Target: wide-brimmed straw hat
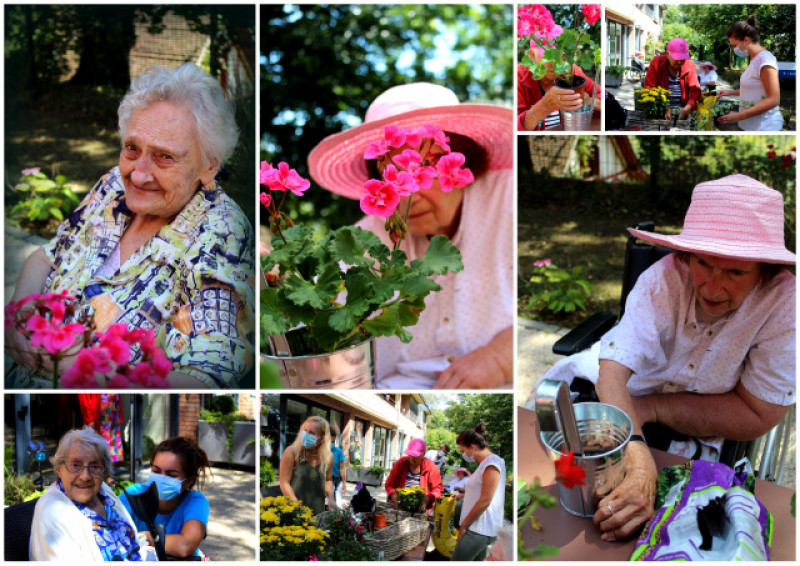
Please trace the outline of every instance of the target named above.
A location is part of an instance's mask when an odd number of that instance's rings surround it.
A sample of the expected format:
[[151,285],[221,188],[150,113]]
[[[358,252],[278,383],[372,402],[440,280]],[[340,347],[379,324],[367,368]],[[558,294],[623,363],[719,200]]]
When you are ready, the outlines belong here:
[[740,260],[782,264],[796,264],[796,255],[785,248],[784,239],[784,217],[783,196],[777,191],[745,175],[737,174],[699,184],[695,187],[680,235],[665,235],[628,228],[629,232],[640,239],[682,251]]
[[700,63],[697,65],[701,68],[707,66],[711,67],[712,70],[716,72],[717,68],[714,64],[709,61],[705,61]]
[[387,125],[395,125],[401,128],[419,128],[427,124],[433,125],[440,130],[469,137],[487,152],[488,170],[509,169],[513,164],[513,138],[514,114],[510,108],[484,104],[460,103],[454,92],[445,87],[429,83],[412,83],[390,88],[377,97],[369,106],[363,124],[327,137],[314,148],[308,158],[310,175],[321,186],[335,193],[354,199],[360,198],[363,193],[363,184],[370,178],[363,154],[369,143],[383,139],[383,128]]
[[460,467],[462,468],[458,468],[454,471],[454,475],[456,475],[460,473],[464,473],[466,477],[470,477],[472,475],[471,474],[466,468]]

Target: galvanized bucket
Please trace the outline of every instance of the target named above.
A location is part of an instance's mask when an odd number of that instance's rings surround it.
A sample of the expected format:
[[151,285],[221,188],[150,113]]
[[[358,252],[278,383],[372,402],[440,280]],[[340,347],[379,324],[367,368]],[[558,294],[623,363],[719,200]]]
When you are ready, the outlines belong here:
[[[586,472],[585,485],[566,488],[559,482],[558,486],[561,503],[564,509],[573,514],[582,517],[591,517],[595,514],[597,502],[619,485],[624,477],[624,456],[626,447],[632,433],[632,422],[626,413],[614,406],[601,403],[584,403],[574,405],[575,417],[584,452],[583,456],[575,455],[575,463]],[[564,443],[562,434],[558,432],[541,432],[541,438],[554,460],[562,454]]]
[[560,110],[560,114],[561,122],[565,131],[589,131],[591,127],[591,122],[593,114],[593,108],[589,105],[585,105],[581,110],[571,111]]
[[301,356],[281,355],[286,352],[280,346],[283,337],[269,337],[269,343],[273,355],[262,355],[263,358],[274,362],[278,365],[280,378],[284,386],[289,389],[374,389],[375,361],[374,339],[371,339],[346,349],[327,354],[305,355]]

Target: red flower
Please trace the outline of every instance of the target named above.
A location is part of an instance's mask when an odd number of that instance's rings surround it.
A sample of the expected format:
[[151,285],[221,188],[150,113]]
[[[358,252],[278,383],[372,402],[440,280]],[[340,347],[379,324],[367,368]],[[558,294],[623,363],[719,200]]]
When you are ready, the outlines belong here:
[[767,158],[774,159],[776,156],[776,152],[773,151],[769,151],[767,155],[769,157]]
[[585,4],[581,6],[582,12],[586,20],[589,25],[593,25],[600,19],[601,15],[601,6],[598,4]]
[[565,455],[561,456],[555,460],[556,478],[565,488],[571,488],[577,485],[584,485],[584,481],[586,473],[580,466],[574,464],[574,453],[570,451]]

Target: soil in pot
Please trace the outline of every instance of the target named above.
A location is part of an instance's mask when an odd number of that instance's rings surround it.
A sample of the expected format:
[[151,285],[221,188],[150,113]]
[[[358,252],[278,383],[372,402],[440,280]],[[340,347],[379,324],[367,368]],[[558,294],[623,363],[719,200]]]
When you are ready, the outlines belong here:
[[586,82],[586,78],[576,75],[571,75],[571,82],[568,82],[568,79],[564,77],[560,77],[556,79],[556,86],[562,89],[570,90],[582,96],[584,92]]

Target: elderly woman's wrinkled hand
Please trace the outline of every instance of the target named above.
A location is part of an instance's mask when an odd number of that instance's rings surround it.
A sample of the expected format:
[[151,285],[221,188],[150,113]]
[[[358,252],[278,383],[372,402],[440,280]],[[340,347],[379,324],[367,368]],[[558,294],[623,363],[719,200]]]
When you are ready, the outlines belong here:
[[628,444],[625,456],[625,477],[621,484],[610,494],[599,501],[593,520],[602,532],[601,538],[605,541],[623,540],[636,533],[641,526],[653,516],[658,473],[653,459],[648,447],[643,442],[633,442]]
[[583,105],[583,99],[581,95],[570,90],[563,89],[553,86],[546,93],[544,99],[548,113],[558,110],[563,110],[572,111],[580,109]]
[[36,358],[32,352],[30,342],[24,335],[12,327],[5,331],[5,351],[8,356],[18,364],[34,367],[36,364]]
[[503,369],[503,361],[500,354],[493,348],[487,345],[476,349],[459,358],[455,359],[447,369],[435,373],[437,381],[432,389],[489,389],[498,387],[507,381]]

